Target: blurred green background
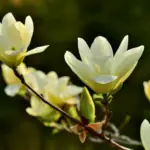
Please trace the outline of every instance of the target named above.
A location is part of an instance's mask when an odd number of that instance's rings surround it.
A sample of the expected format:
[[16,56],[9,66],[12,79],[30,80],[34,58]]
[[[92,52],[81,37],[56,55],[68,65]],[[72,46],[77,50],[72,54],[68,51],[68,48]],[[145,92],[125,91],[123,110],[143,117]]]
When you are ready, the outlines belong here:
[[[148,0],[101,0],[0,0],[0,19],[8,12],[12,12],[17,20],[23,21],[27,15],[31,15],[34,21],[35,27],[35,31],[30,48],[43,45],[50,44],[50,46],[44,53],[28,57],[25,62],[29,65],[47,72],[54,69],[60,76],[65,75],[70,75],[73,83],[80,85],[84,85],[83,84],[64,62],[64,54],[66,50],[70,50],[78,57],[77,42],[77,37],[83,37],[90,45],[96,36],[101,35],[107,37],[111,43],[115,52],[123,37],[127,34],[129,35],[129,48],[141,45],[145,45],[145,51],[136,69],[124,84],[122,90],[117,93],[111,106],[113,113],[112,120],[118,127],[128,113],[131,117],[131,120],[127,126],[120,132],[140,141],[139,129],[141,123],[144,118],[150,119],[150,105],[145,97],[143,90],[143,81],[150,79],[150,1]],[[105,144],[96,144],[89,141],[83,144],[80,143],[77,136],[64,132],[54,135],[51,134],[51,129],[43,126],[40,122],[26,114],[25,109],[28,105],[28,103],[19,97],[13,98],[7,97],[4,92],[5,84],[1,75],[0,82],[0,92],[1,96],[0,101],[0,150],[82,150],[90,150],[99,149],[108,150],[112,148]],[[137,147],[136,145],[135,149],[144,149],[141,147]]]

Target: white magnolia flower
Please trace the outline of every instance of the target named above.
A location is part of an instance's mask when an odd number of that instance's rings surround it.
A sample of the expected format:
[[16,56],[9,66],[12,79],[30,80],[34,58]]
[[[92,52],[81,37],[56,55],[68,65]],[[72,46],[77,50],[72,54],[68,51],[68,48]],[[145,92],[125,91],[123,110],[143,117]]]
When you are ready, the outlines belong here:
[[145,94],[149,101],[150,101],[150,81],[146,82],[147,81],[143,82],[144,90]]
[[11,67],[15,67],[19,65],[23,60],[26,56],[33,54],[39,53],[44,51],[48,46],[49,45],[38,47],[27,52],[28,47],[31,41],[32,36],[34,31],[34,27],[32,19],[30,16],[27,16],[25,20],[25,24],[19,21],[16,21],[12,13],[9,13],[5,15],[2,20],[2,23],[0,23],[0,60],[4,63]]
[[[77,102],[77,96],[82,92],[82,88],[71,84],[69,85],[68,86],[69,79],[70,78],[66,76],[58,78],[56,72],[52,71],[47,74],[44,73],[44,72],[37,70],[25,75],[25,79],[28,84],[37,92],[40,94],[42,94],[45,99],[49,102],[54,104],[55,105],[60,107],[65,105],[63,104],[73,104]],[[46,104],[35,96],[33,95],[31,98],[30,102],[31,106],[26,109],[27,113],[33,116],[39,117],[47,122],[48,121],[52,121],[56,120],[60,117],[60,113],[59,113]]]
[[145,119],[142,123],[141,126],[140,132],[141,136],[141,140],[143,145],[145,149],[146,150],[150,150],[150,125],[148,121],[148,120]]
[[37,92],[43,95],[45,99],[54,104],[58,106],[61,106],[66,103],[69,104],[73,104],[77,102],[77,96],[82,92],[82,88],[74,85],[72,84],[68,84],[69,80],[69,78],[68,76],[60,77],[59,79],[56,73],[57,72],[52,71],[47,74],[44,73],[44,72],[36,70],[36,71],[33,72],[25,76],[25,79],[30,86]]
[[125,81],[132,72],[137,64],[139,59],[141,56],[143,52],[144,48],[144,46],[140,46],[129,50],[127,52],[128,44],[128,36],[125,36],[120,45],[115,55],[113,55],[113,51],[111,46],[107,39],[101,36],[97,36],[99,37],[96,37],[90,48],[84,40],[80,38],[78,38],[78,47],[80,56],[82,60],[83,61],[80,61],[71,53],[67,51],[65,54],[65,60],[75,74],[86,84],[92,89],[96,92],[101,93],[107,93],[111,91]]
[[47,86],[44,95],[45,93],[45,97],[47,97],[50,101],[56,105],[60,106],[64,106],[62,105],[66,103],[69,104],[73,104],[77,103],[78,99],[77,101],[77,96],[82,92],[82,88],[72,84],[68,84],[70,79],[68,76],[64,76],[59,78],[57,74],[55,73],[57,72],[52,71],[47,74],[47,75],[49,83]]

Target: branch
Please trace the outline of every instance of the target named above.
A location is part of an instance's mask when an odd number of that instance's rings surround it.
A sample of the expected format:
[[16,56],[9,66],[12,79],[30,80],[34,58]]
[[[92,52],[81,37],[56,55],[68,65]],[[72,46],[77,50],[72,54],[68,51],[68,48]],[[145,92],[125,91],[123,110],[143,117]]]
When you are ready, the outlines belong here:
[[111,115],[112,115],[110,110],[108,96],[107,95],[103,95],[104,99],[104,100],[102,104],[104,105],[105,109],[106,116],[105,121],[103,128],[103,133],[104,131],[105,130],[106,130],[111,117]]
[[31,91],[39,98],[45,103],[54,109],[59,112],[66,117],[70,119],[75,123],[79,124],[80,125],[92,135],[96,137],[98,137],[103,140],[107,143],[111,145],[113,147],[119,150],[130,150],[128,149],[124,147],[123,147],[117,143],[112,140],[110,140],[112,139],[106,136],[102,133],[100,134],[88,126],[76,119],[71,116],[67,113],[61,109],[57,107],[51,103],[44,99],[43,95],[38,94],[34,89],[27,84],[23,76],[18,73],[16,69],[13,70],[15,74],[20,80],[23,85],[24,85]]

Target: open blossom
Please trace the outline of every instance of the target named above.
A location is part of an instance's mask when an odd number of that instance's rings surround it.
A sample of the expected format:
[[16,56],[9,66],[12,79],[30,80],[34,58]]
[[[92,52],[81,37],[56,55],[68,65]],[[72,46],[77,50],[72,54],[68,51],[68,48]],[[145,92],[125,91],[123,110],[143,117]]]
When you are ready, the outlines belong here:
[[25,24],[19,21],[16,21],[12,13],[9,13],[5,15],[2,20],[2,23],[0,23],[0,60],[4,63],[8,65],[10,67],[15,67],[19,65],[23,60],[26,56],[33,54],[39,53],[44,51],[48,46],[49,45],[38,47],[27,52],[28,47],[31,41],[32,36],[34,31],[34,27],[32,19],[30,16],[27,16],[25,20]]
[[145,149],[146,150],[150,150],[150,122],[149,124],[148,119],[147,121],[146,119],[142,122],[140,131],[141,139],[142,143]]
[[[71,84],[68,84],[69,80],[69,77],[67,76],[61,77],[59,78],[56,73],[57,72],[52,71],[47,74],[44,73],[44,72],[37,70],[36,70],[25,76],[25,78],[27,82],[34,90],[40,94],[42,94],[45,99],[49,102],[59,107],[63,107],[65,103],[66,104],[72,106],[78,101],[77,96],[82,92],[82,88]],[[59,113],[46,104],[35,96],[33,95],[30,102],[31,106],[26,109],[27,113],[33,116],[39,117],[43,119],[45,119],[45,121],[57,120],[60,116],[60,113]]]
[[77,96],[82,92],[82,88],[74,85],[72,84],[68,84],[69,82],[69,78],[68,76],[64,76],[59,78],[56,72],[52,71],[47,74],[43,73],[45,72],[39,71],[37,70],[27,75],[25,78],[28,84],[35,90],[39,93],[43,95],[45,98],[45,99],[54,104],[58,106],[61,106],[66,103],[67,104],[75,104],[77,100]]
[[147,81],[143,82],[144,90],[145,94],[149,101],[150,101],[150,81],[146,82]]
[[90,48],[87,44],[82,38],[78,38],[78,47],[80,56],[82,61],[78,60],[73,54],[67,51],[65,54],[65,60],[75,74],[86,84],[97,93],[107,93],[111,91],[112,91],[126,80],[132,72],[137,64],[139,59],[143,53],[144,47],[145,46],[141,46],[127,50],[128,48],[128,36],[125,36],[120,45],[115,55],[113,55],[113,51],[111,46],[107,39],[101,36],[97,36],[99,37],[96,37]]
[[[24,85],[22,85],[21,80],[16,77],[12,69],[6,65],[4,64],[1,65],[2,71],[2,73],[5,81],[7,85],[5,88],[5,93],[9,96],[15,96],[20,90],[20,89],[24,90],[23,89],[25,90],[26,89]],[[33,71],[35,69],[31,67],[25,67],[27,66],[23,63],[21,63],[17,68],[17,70],[19,73],[24,75],[24,76],[29,73]]]

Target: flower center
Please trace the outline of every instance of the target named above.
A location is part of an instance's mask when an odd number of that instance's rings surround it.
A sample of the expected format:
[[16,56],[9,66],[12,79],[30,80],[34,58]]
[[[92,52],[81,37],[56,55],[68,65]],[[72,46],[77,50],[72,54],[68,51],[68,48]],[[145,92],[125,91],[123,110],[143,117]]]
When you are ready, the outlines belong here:
[[12,45],[11,50],[15,51],[17,49],[13,46]]

